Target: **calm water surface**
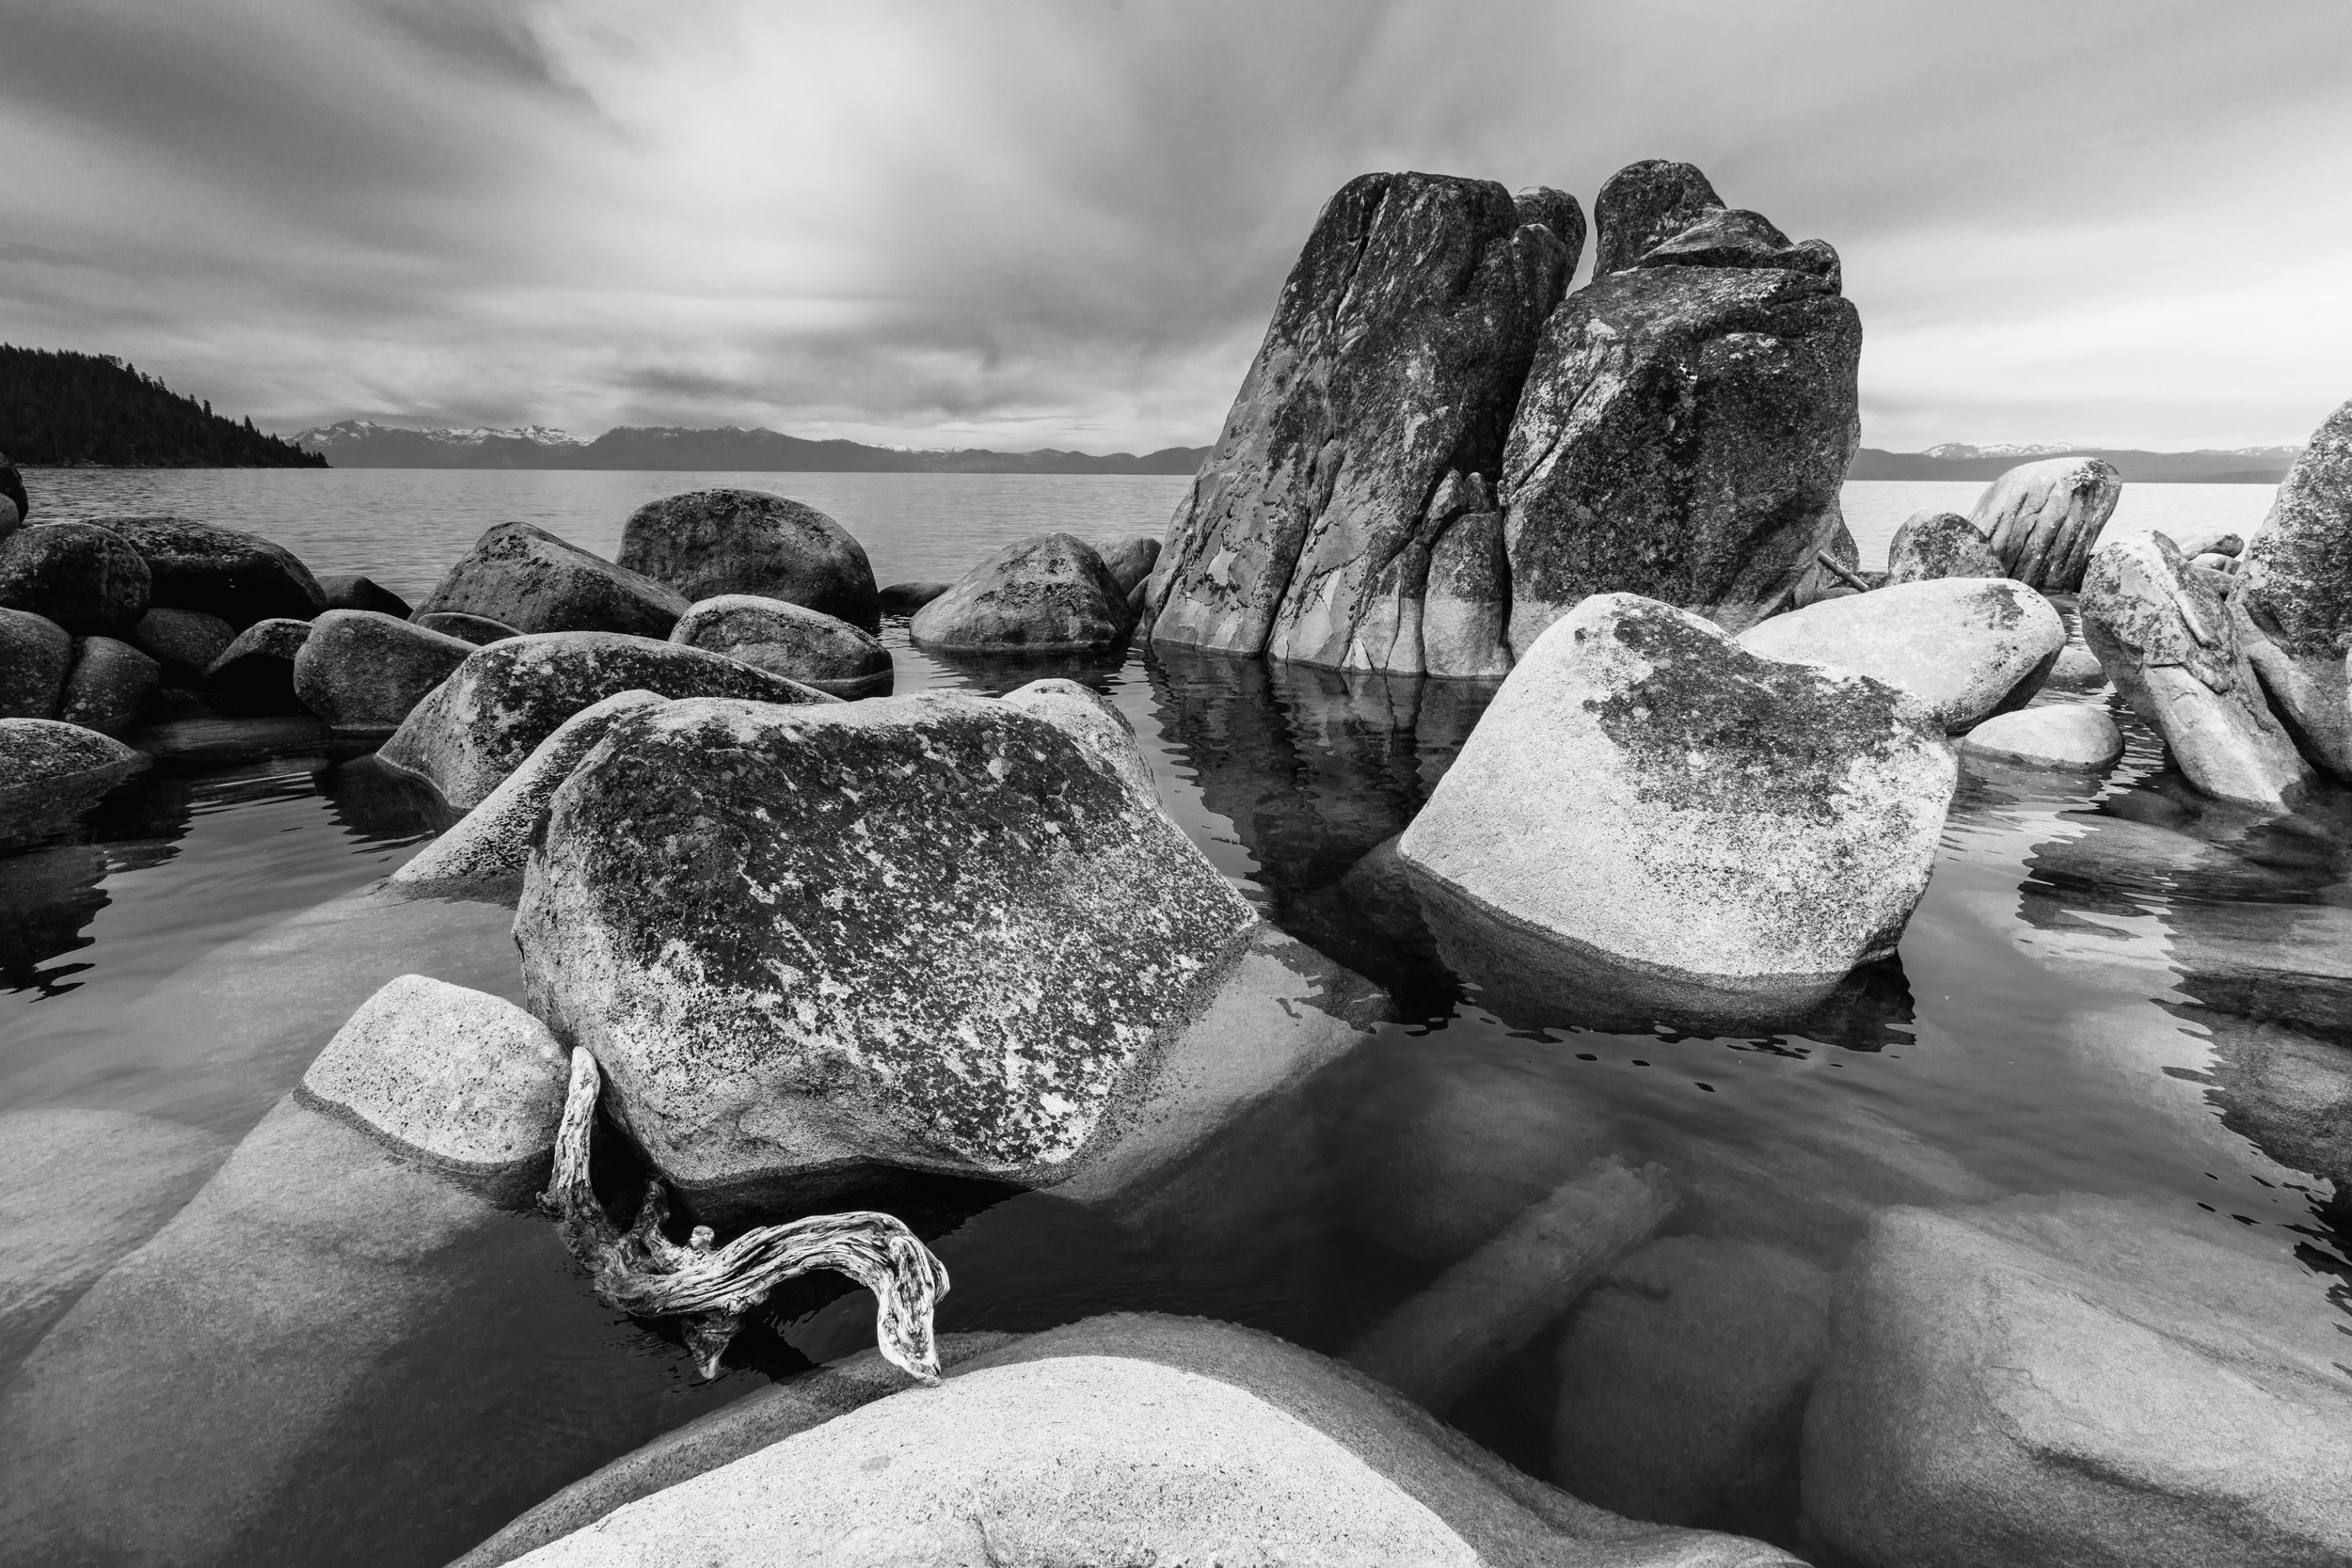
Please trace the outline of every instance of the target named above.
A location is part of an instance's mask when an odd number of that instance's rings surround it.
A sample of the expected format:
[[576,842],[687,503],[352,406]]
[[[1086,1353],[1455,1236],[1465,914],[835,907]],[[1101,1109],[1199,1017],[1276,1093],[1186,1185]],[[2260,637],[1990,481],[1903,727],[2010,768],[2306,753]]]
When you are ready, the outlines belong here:
[[[1398,1016],[1351,1056],[1235,1133],[1178,1230],[1122,1227],[1046,1192],[942,1220],[934,1244],[956,1276],[942,1329],[1032,1329],[1121,1307],[1213,1314],[1338,1353],[1453,1260],[1443,1235],[1486,1236],[1600,1151],[1659,1164],[1682,1197],[1665,1233],[1768,1243],[1830,1271],[1876,1208],[2072,1191],[2144,1196],[2218,1227],[2254,1228],[2307,1274],[2314,1314],[2343,1311],[2344,1144],[2281,1112],[2291,1084],[2351,1042],[2349,809],[2337,798],[2267,824],[2197,800],[2135,720],[2125,763],[2097,786],[2030,776],[1964,782],[1933,880],[1899,950],[1806,1015],[1739,1029],[1608,1000],[1540,962],[1427,927],[1359,863],[1410,821],[1485,707],[1486,688],[1287,670],[1168,653],[1011,664],[931,658],[891,625],[901,691],[939,686],[999,691],[1044,674],[1071,674],[1113,696],[1141,736],[1168,811],[1271,921],[1391,990]],[[168,1023],[174,991],[213,955],[388,873],[443,824],[436,807],[368,765],[299,754],[226,769],[170,767],[108,803],[84,838],[0,861],[0,1105],[121,1106],[242,1132],[302,1066],[224,1086],[202,1029]],[[1047,528],[1097,535],[1161,529],[1187,482],[1167,478],[350,471],[38,473],[27,477],[42,515],[167,509],[255,530],[288,543],[321,570],[362,570],[414,596],[489,523],[522,517],[609,555],[628,511],[652,497],[717,483],[778,490],[821,507],[866,542],[880,578],[951,578],[999,543]],[[622,1447],[775,1374],[870,1344],[870,1304],[816,1287],[785,1301],[716,1386],[697,1386],[675,1347],[610,1314],[501,1306],[577,1351],[578,1378],[638,1413]],[[1526,1468],[1549,1476],[1561,1327],[1500,1367],[1450,1418]],[[435,1524],[427,1539],[348,1540],[338,1561],[429,1563],[462,1550],[587,1465],[575,1459]],[[495,1339],[458,1336],[378,1400],[459,1465],[479,1462],[430,1418],[453,1387],[494,1373]],[[2112,531],[2259,523],[2269,486],[2129,486]],[[1924,506],[1966,511],[1980,484],[1850,483],[1845,511],[1871,567],[1900,518]],[[1786,1538],[1787,1517],[1770,1510],[1738,1524]]]

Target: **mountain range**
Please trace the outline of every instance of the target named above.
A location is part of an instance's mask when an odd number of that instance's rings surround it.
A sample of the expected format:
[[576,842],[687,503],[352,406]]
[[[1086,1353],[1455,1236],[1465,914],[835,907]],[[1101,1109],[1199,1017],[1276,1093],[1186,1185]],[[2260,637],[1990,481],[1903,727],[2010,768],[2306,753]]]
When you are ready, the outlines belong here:
[[812,440],[759,428],[617,427],[591,440],[548,427],[415,430],[354,420],[303,431],[292,440],[340,467],[537,468],[790,472],[927,472],[1066,474],[1193,474],[1208,448],[1168,448],[1138,456],[1123,452],[1101,456],[1061,450],[1007,452],[978,449],[926,450],[873,446],[842,439]]
[[1947,442],[1913,454],[1865,448],[1858,452],[1846,477],[1851,480],[1990,480],[2022,462],[2063,455],[2097,456],[2113,464],[2126,483],[2277,483],[2302,451],[2292,446],[2167,452],[2060,445],[1999,445],[1979,447]]

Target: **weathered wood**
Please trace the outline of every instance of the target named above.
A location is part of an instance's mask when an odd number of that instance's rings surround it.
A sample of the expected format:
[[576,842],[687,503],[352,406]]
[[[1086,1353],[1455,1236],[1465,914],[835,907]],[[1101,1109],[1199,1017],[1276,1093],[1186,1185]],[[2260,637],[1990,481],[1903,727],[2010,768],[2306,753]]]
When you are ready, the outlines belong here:
[[1816,559],[1820,565],[1849,585],[1862,592],[1870,592],[1872,586],[1867,579],[1834,559],[1826,551],[1817,551]]
[[587,1049],[574,1048],[566,1107],[557,1134],[552,1179],[543,1199],[572,1255],[590,1270],[599,1301],[636,1316],[682,1318],[687,1346],[706,1376],[715,1376],[722,1354],[748,1311],[782,1280],[822,1268],[843,1274],[870,1291],[877,1300],[877,1343],[881,1355],[928,1385],[940,1378],[932,1328],[935,1302],[950,1289],[946,1266],[896,1217],[871,1211],[812,1216],[785,1225],[756,1227],[716,1248],[709,1227],[697,1227],[683,1246],[664,1234],[669,1206],[660,1180],[650,1180],[636,1221],[626,1233],[615,1226],[592,1189],[589,1174],[590,1145],[602,1071]]

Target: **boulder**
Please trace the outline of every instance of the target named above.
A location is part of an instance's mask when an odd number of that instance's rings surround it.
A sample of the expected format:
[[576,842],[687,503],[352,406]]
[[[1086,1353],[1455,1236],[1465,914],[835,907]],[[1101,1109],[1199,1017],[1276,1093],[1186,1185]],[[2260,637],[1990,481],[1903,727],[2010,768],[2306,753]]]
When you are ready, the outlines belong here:
[[0,608],[0,718],[47,719],[54,715],[74,656],[72,636],[46,617],[25,610]]
[[480,646],[521,634],[516,627],[481,616],[451,611],[412,615],[412,623],[433,632],[457,639]]
[[0,1380],[6,1376],[74,1301],[119,1259],[147,1240],[191,1196],[228,1152],[228,1144],[214,1134],[158,1118],[105,1110],[51,1109],[0,1114]]
[[1162,548],[1162,541],[1157,534],[1137,533],[1091,542],[1097,554],[1117,584],[1122,598],[1131,594],[1150,577]]
[[1073,740],[1098,765],[1120,779],[1145,802],[1157,802],[1157,784],[1129,720],[1107,696],[1070,679],[1052,678],[1033,682],[1004,694],[1002,702],[1046,720]]
[[20,471],[13,463],[0,455],[0,497],[12,504],[12,514],[0,512],[0,538],[4,538],[29,515],[30,500]]
[[1572,258],[1581,256],[1587,235],[1586,218],[1576,196],[1549,186],[1529,186],[1513,193],[1514,214],[1520,225],[1536,224],[1549,230]]
[[197,610],[219,616],[241,630],[262,619],[310,619],[328,607],[324,588],[293,552],[255,534],[179,516],[110,516],[100,521],[129,543],[147,563],[152,584],[149,602],[154,606]]
[[240,633],[202,673],[202,688],[220,705],[235,713],[298,713],[306,710],[294,684],[294,660],[312,632],[312,623],[285,617],[256,621]]
[[167,683],[183,688],[197,682],[235,639],[238,632],[225,619],[199,611],[167,608],[150,610],[136,624],[130,637],[133,644],[160,663]]
[[632,515],[624,528],[619,564],[668,586],[691,603],[728,594],[750,594],[797,604],[871,632],[880,629],[874,577],[864,548],[841,525],[821,512],[779,496],[747,489],[719,488],[690,492],[648,503]]
[[1798,245],[1759,214],[1745,210],[1714,210],[1701,214],[1687,227],[1649,248],[1635,264],[1644,267],[1677,266],[1744,268],[1777,268],[1820,276],[1836,286],[1842,284],[1842,270],[1836,251],[1823,241],[1816,240]]
[[403,597],[362,575],[337,574],[321,577],[317,579],[323,593],[326,610],[346,610],[373,611],[406,620],[414,609]]
[[83,639],[62,692],[56,713],[58,719],[118,736],[132,729],[161,687],[160,663],[130,644],[108,637],[94,635]]
[[1762,657],[1856,672],[1908,690],[1949,733],[1963,733],[1988,717],[2021,705],[2031,698],[2067,639],[2063,620],[2041,594],[2006,578],[1944,578],[1899,584],[1808,607],[1764,621],[1739,635],[1740,645]]
[[603,632],[566,632],[518,636],[480,648],[413,710],[376,755],[386,766],[429,782],[453,807],[470,811],[568,718],[595,703],[623,691],[643,690],[665,697],[733,697],[771,704],[834,703],[838,700],[731,658],[663,641]]
[[1056,533],[1033,536],[1001,547],[912,617],[910,631],[916,643],[951,651],[1046,653],[1089,651],[1117,646],[1132,629],[1124,594],[1089,545],[1071,534]]
[[1725,207],[1706,177],[1695,166],[1663,160],[1642,160],[1616,172],[1602,186],[1595,204],[1595,280],[1636,265],[1653,247]]
[[786,601],[746,594],[728,594],[700,601],[687,610],[670,635],[671,641],[729,657],[835,696],[850,699],[889,694],[893,679],[892,656],[876,636],[835,617]]
[[2346,658],[2352,651],[2352,403],[2347,404],[2320,427],[2280,485],[2269,513],[2243,549],[2241,591],[2233,595],[2233,610],[2249,655],[2276,711],[2315,762],[2340,780],[2352,781],[2352,695],[2347,695]]
[[1972,521],[1988,541],[2005,574],[2040,590],[2073,592],[2082,587],[2086,566],[2121,496],[2122,479],[2119,471],[2103,458],[2059,457],[2021,465],[2001,474],[1976,503]]
[[331,610],[319,616],[293,659],[293,689],[302,705],[330,725],[339,736],[380,738],[394,732],[411,710],[475,652],[474,643],[431,630],[387,613],[364,610]]
[[614,1111],[657,1166],[691,1194],[767,1182],[806,1193],[887,1166],[1043,1184],[1066,1179],[1097,1133],[1111,1132],[1172,1036],[1214,990],[1256,925],[1248,906],[1182,832],[1112,767],[1025,705],[932,692],[861,704],[794,708],[723,700],[680,702],[624,716],[557,792],[529,867],[516,929],[534,1010],[603,1064]]
[[2242,621],[2209,585],[2195,578],[2170,541],[2159,533],[2109,542],[2091,557],[2079,603],[2086,641],[2130,707],[2163,735],[2176,765],[2194,786],[2211,796],[2273,807],[2287,805],[2306,791],[2312,777],[2289,735],[2272,712],[2240,637]]
[[67,827],[108,791],[148,766],[148,758],[114,738],[80,725],[47,719],[0,718],[0,850],[40,841]]
[[125,635],[148,610],[151,578],[147,563],[128,542],[107,529],[79,521],[24,527],[0,540],[0,606],[40,613],[73,634]]
[[2341,1309],[2328,1299],[2328,1276],[2297,1261],[2288,1244],[2188,1205],[2061,1194],[1944,1213],[1901,1208],[1880,1216],[1836,1285],[1826,1359],[1806,1413],[1802,1458],[1808,1523],[1836,1550],[1867,1568],[2059,1561],[2090,1568],[2304,1565],[2352,1560],[2352,1390],[2345,1383]]
[[1636,972],[1746,992],[1816,984],[1892,951],[1929,876],[1958,771],[1940,727],[1906,692],[1867,676],[1759,658],[1698,616],[1629,594],[1596,595],[1545,634],[1518,663],[1398,847],[1408,867],[1502,916]]
[[691,601],[674,590],[632,569],[605,561],[541,529],[519,521],[495,525],[449,570],[419,610],[422,614],[455,612],[494,620],[524,633],[594,631],[665,638]]
[[2074,691],[2092,691],[2107,685],[2106,673],[2097,656],[2085,642],[2071,640],[2058,655],[2043,683],[2045,689]]
[[940,581],[909,581],[887,585],[878,590],[879,613],[889,615],[910,615],[948,591],[953,584]]
[[1431,515],[1430,504],[1450,472],[1497,474],[1503,435],[1544,323],[1575,268],[1576,257],[1548,226],[1523,225],[1509,193],[1490,182],[1415,174],[1374,174],[1350,182],[1327,205],[1285,284],[1266,336],[1214,447],[1173,521],[1143,602],[1159,607],[1150,633],[1155,641],[1330,667],[1418,673],[1423,668],[1420,619],[1432,546],[1453,515]]
[[1971,520],[1956,513],[1924,510],[1913,514],[1899,527],[1889,546],[1887,578],[1890,584],[1955,578],[2001,578],[2008,574],[1987,540]]
[[2044,705],[1998,715],[1977,726],[1963,741],[1960,750],[1964,760],[2105,774],[2120,759],[2124,746],[2122,734],[2103,706],[2085,704]]

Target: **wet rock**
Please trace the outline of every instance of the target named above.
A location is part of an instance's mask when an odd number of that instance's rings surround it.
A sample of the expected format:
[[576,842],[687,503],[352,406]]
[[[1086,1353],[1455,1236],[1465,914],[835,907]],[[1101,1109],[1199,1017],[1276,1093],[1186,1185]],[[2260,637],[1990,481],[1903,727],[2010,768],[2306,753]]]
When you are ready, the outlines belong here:
[[360,610],[334,610],[318,616],[292,661],[292,683],[301,705],[328,723],[339,736],[381,738],[391,734],[419,704],[473,654],[476,645],[385,613]]
[[280,618],[255,622],[240,633],[203,673],[202,688],[221,706],[238,714],[297,713],[307,710],[294,687],[294,660],[314,629],[309,621]]
[[519,521],[491,527],[449,571],[419,610],[422,614],[457,612],[500,622],[525,633],[593,631],[664,639],[691,601],[666,585],[626,566],[609,562],[544,531]]
[[1422,668],[1419,616],[1432,544],[1450,517],[1428,515],[1428,504],[1450,471],[1492,475],[1544,321],[1564,291],[1577,259],[1548,227],[1523,226],[1509,193],[1488,182],[1414,174],[1374,174],[1350,182],[1326,206],[1285,285],[1265,340],[1186,502],[1180,507],[1144,600],[1159,607],[1150,632],[1154,641],[1330,667],[1416,672]]
[[1869,1568],[2064,1560],[2087,1565],[2312,1564],[2352,1556],[2352,1400],[2340,1367],[2344,1342],[2326,1280],[2268,1238],[2188,1207],[2065,1194],[1947,1213],[1899,1209],[1881,1217],[1838,1280],[1825,1363],[1806,1412],[1803,1461],[1806,1519],[1836,1549]]
[[2274,708],[2313,760],[2339,780],[2352,780],[2352,696],[2347,696],[2346,656],[2352,649],[2352,404],[2347,404],[2321,426],[2280,484],[2269,514],[2244,548],[2242,591],[2232,597],[2242,639]]
[[1054,533],[1020,540],[996,551],[914,615],[909,631],[918,644],[954,651],[1078,652],[1116,646],[1131,630],[1124,593],[1089,545],[1071,534]]
[[131,545],[145,562],[153,582],[149,603],[156,607],[193,610],[221,617],[240,630],[267,618],[310,619],[328,607],[323,586],[292,552],[258,535],[182,516],[113,516],[101,521]]
[[880,613],[891,615],[911,615],[949,590],[952,584],[939,581],[911,581],[890,584],[879,590],[878,598]]
[[1695,166],[1663,160],[1643,160],[1619,170],[1603,184],[1596,202],[1595,280],[1636,265],[1653,247],[1725,207],[1706,177]]
[[1547,186],[1529,186],[1513,193],[1514,214],[1520,225],[1536,224],[1548,229],[1559,241],[1571,258],[1581,257],[1588,228],[1581,204],[1573,195]]
[[0,540],[0,607],[39,613],[74,634],[125,635],[148,610],[151,579],[147,563],[127,541],[106,529],[80,521],[26,526]]
[[1118,586],[1122,597],[1131,594],[1150,576],[1161,551],[1162,542],[1157,534],[1138,533],[1092,542],[1097,554]]
[[2110,542],[2096,552],[2085,576],[2080,606],[2086,641],[2130,707],[2162,734],[2177,767],[2199,790],[2222,799],[2271,806],[2284,805],[2307,790],[2312,778],[2291,737],[2274,716],[2240,639],[2241,621],[2210,587],[2195,579],[2169,538],[2152,534]]
[[662,641],[602,632],[567,632],[519,636],[480,648],[412,711],[377,755],[385,765],[426,781],[453,806],[470,811],[570,716],[623,690],[644,690],[663,697],[724,696],[772,704],[834,703],[836,699],[723,656]]
[[118,736],[132,729],[160,689],[162,671],[158,662],[130,644],[112,638],[95,635],[83,639],[59,700],[56,718]]
[[0,718],[47,719],[54,715],[74,656],[72,636],[46,617],[25,610],[0,609]]
[[406,620],[414,610],[405,599],[363,575],[337,574],[317,578],[327,610],[366,610]]
[[2090,705],[2054,705],[1997,715],[1974,729],[1961,743],[1961,756],[1969,760],[2102,773],[2112,768],[2124,750],[2122,734],[2103,707]]
[[0,718],[0,850],[34,843],[68,827],[109,790],[149,766],[146,757],[116,739],[80,725],[47,719]]
[[2121,495],[2120,472],[2103,458],[2059,457],[2021,465],[2000,475],[1979,500],[1973,512],[1973,523],[1987,539],[2005,574],[2038,589],[2073,592],[2082,587],[2086,567]]
[[785,601],[745,594],[729,594],[700,601],[690,609],[671,632],[671,641],[726,656],[844,699],[888,695],[893,682],[892,656],[876,636],[840,619]]
[[1891,951],[1926,884],[1956,779],[1956,762],[1931,718],[1898,688],[1863,676],[1758,658],[1697,616],[1626,594],[1596,596],[1553,628],[1521,660],[1398,847],[1408,865],[1484,906],[1637,971],[1748,991],[1815,983]]
[[1124,783],[1145,802],[1157,802],[1157,787],[1150,765],[1143,755],[1130,721],[1109,698],[1073,680],[1054,678],[1033,682],[1006,693],[1001,701],[1045,720],[1076,742],[1090,759]]
[[222,618],[199,611],[166,608],[150,610],[136,624],[131,637],[133,644],[159,662],[167,684],[186,688],[200,680],[203,673],[236,639],[236,629]]
[[1909,582],[1810,607],[1767,620],[1740,634],[1739,645],[1763,657],[1855,672],[1906,689],[1950,733],[1963,733],[1988,717],[2021,705],[2031,698],[2065,641],[2065,626],[2055,610],[2035,592],[2004,578],[1967,578]]
[[1889,547],[1887,575],[1889,584],[1955,578],[2001,578],[2008,574],[1984,535],[1969,519],[1955,513],[1924,510],[1914,514],[1899,526]]
[[450,611],[414,615],[413,624],[438,634],[454,638],[480,646],[522,634],[516,627],[483,616]]
[[104,1110],[54,1109],[0,1114],[0,1378],[4,1378],[78,1297],[122,1256],[147,1240],[191,1196],[229,1151],[227,1143],[212,1133],[157,1118]]
[[841,525],[821,512],[774,494],[745,489],[719,488],[690,492],[650,502],[632,515],[624,528],[619,564],[669,586],[691,603],[726,594],[750,594],[797,604],[872,632],[880,627],[874,578],[865,549]]

